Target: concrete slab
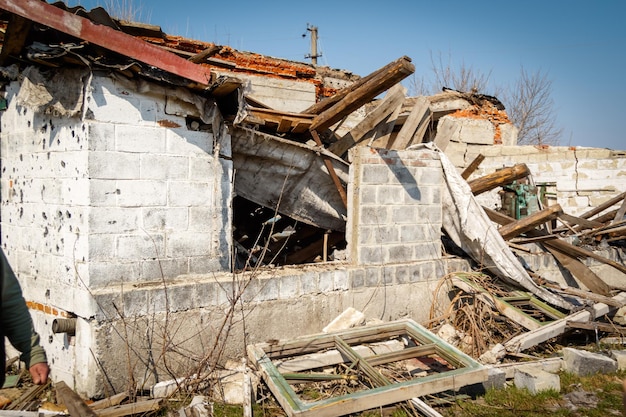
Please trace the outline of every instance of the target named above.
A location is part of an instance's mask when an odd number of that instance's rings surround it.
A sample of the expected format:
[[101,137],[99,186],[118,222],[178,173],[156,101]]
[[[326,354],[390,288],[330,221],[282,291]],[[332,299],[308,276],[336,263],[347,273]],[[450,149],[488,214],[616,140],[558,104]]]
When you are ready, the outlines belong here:
[[586,351],[569,348],[563,348],[563,356],[565,363],[565,370],[580,376],[590,375],[598,373],[609,373],[617,371],[618,368],[617,361],[606,356]]

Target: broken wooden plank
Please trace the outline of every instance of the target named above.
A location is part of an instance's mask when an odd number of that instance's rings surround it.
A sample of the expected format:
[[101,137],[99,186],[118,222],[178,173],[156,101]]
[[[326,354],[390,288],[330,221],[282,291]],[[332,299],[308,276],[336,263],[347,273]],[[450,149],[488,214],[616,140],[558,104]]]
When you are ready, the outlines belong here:
[[626,213],[626,197],[624,197],[624,198],[621,205],[616,214],[614,220],[613,218],[612,224],[615,224],[622,221],[623,220]]
[[70,417],[96,417],[99,415],[93,410],[63,381],[60,381],[55,384],[55,389],[61,401],[68,410]]
[[404,57],[395,62],[398,63],[388,70],[374,77],[353,91],[349,93],[341,100],[331,107],[314,117],[310,130],[322,131],[328,128],[346,116],[370,101],[380,94],[399,82],[414,72],[415,68],[408,57]]
[[[399,132],[390,146],[390,149],[399,150],[405,149],[413,139],[419,127],[425,125],[427,126],[430,114],[429,102],[427,98],[421,96],[417,98],[414,106],[405,122],[402,126]],[[422,138],[418,138],[420,142]]]
[[301,249],[287,256],[285,263],[288,264],[300,264],[308,261],[312,261],[315,257],[322,253],[327,246],[333,246],[345,239],[345,234],[342,232],[333,232],[328,235],[325,234],[323,238],[313,242]]
[[598,294],[605,296],[609,296],[611,288],[596,274],[587,266],[576,258],[547,245],[547,250],[548,250],[559,263],[592,292]]
[[378,106],[372,111],[360,122],[340,139],[328,147],[328,150],[336,155],[341,156],[350,148],[360,141],[368,132],[376,127],[380,123],[387,118],[401,105],[405,97],[405,88],[398,84],[391,88],[388,93]]
[[[626,274],[626,266],[588,250],[571,244],[561,239],[552,239],[543,242],[545,245],[553,247],[561,252],[566,253],[579,258],[585,258],[590,257],[613,267],[621,272]],[[507,224],[515,220],[506,215],[485,207],[483,208],[491,220],[502,225]],[[546,232],[538,230],[532,230],[526,233],[531,237],[542,236],[547,234]]]
[[526,177],[530,175],[530,171],[526,164],[522,163],[509,167],[503,168],[474,180],[468,181],[472,192],[474,195],[478,195],[484,192],[489,191],[497,187],[507,185],[518,179]]
[[[558,320],[540,328],[515,337],[511,339],[503,344],[506,350],[510,352],[521,352],[562,334],[566,331],[568,321],[583,322],[594,320],[615,310],[616,308],[603,303],[596,303],[589,309],[582,310],[572,314],[563,319]],[[626,303],[626,293],[623,292],[612,298],[619,303]]]
[[604,323],[596,321],[588,322],[587,323],[571,321],[567,321],[566,326],[569,328],[587,330],[595,331],[596,330],[606,332],[622,333],[622,334],[626,333],[626,327],[620,326],[614,324]]
[[146,400],[107,408],[97,411],[95,415],[98,417],[122,417],[132,415],[145,415],[160,410],[164,407],[164,398],[155,398],[157,399]]
[[89,20],[39,0],[20,0],[19,2],[7,0],[0,0],[0,8],[16,15],[102,47],[195,82],[203,86],[211,84],[213,76],[209,68],[196,64],[138,38],[132,36],[106,26],[97,24]]
[[221,46],[215,45],[216,44],[211,44],[210,46],[199,53],[188,58],[188,60],[192,62],[197,64],[202,62],[206,60],[208,58],[214,55],[221,50]]
[[[323,160],[328,172],[337,188],[338,192],[345,207],[347,208],[347,196],[346,191],[338,176],[337,175],[330,159],[327,155],[322,155]],[[319,147],[323,147],[323,145],[317,131],[313,130],[309,130],[315,142]]]
[[319,114],[336,104],[349,94],[359,88],[366,83],[377,77],[380,77],[385,74],[396,69],[400,66],[404,65],[404,61],[412,62],[410,58],[405,55],[397,60],[392,62],[362,78],[354,82],[348,86],[340,90],[330,97],[328,97],[314,104],[302,112],[309,114]]
[[14,401],[8,406],[6,408],[9,410],[19,410],[23,408],[37,397],[50,386],[49,380],[46,384],[40,385],[34,385],[30,387],[24,392],[20,396],[19,398]]
[[545,209],[541,210],[523,218],[502,226],[499,230],[500,233],[505,240],[508,240],[535,228],[540,225],[555,218],[562,213],[562,208],[558,203]]
[[368,144],[369,147],[387,149],[393,138],[393,135],[396,123],[398,122],[398,118],[401,112],[402,106],[398,106],[391,114],[372,131],[372,134]]
[[559,287],[555,285],[555,289],[564,293],[576,296],[584,299],[593,301],[597,303],[601,302],[608,305],[619,308],[624,306],[624,303],[614,301],[614,298],[600,295],[592,292],[568,286],[564,288]]
[[[577,230],[587,229],[592,229],[603,226],[602,222],[594,221],[590,220],[579,217],[573,216],[566,213],[562,213],[557,217],[566,227],[576,225],[581,226]],[[558,228],[553,231],[555,232],[565,230],[565,228]]]
[[461,124],[448,122],[446,123],[438,122],[435,137],[432,142],[442,151],[445,151],[452,138],[456,137],[461,128]]
[[422,400],[416,397],[411,399],[410,398],[410,403],[418,410],[420,414],[426,417],[444,417]]
[[[571,254],[579,248],[560,239],[547,240],[542,242],[548,251],[550,251],[556,259],[589,289],[599,294],[608,295],[610,289],[604,281],[588,267],[576,259],[576,255]],[[504,214],[488,208],[483,208],[491,220],[504,226],[515,222],[514,219]],[[547,232],[535,229],[526,232],[531,237],[547,235]],[[586,251],[592,254],[594,252]],[[557,253],[552,252],[554,249]]]
[[599,213],[621,201],[626,197],[626,191],[617,196],[610,199],[596,207],[580,215],[581,218],[587,219]]
[[106,408],[116,406],[120,404],[128,398],[129,396],[127,392],[122,392],[100,400],[94,402],[88,405],[95,410],[100,410]]
[[478,154],[474,159],[464,170],[461,174],[462,178],[466,180],[470,177],[472,173],[474,173],[481,163],[484,161],[485,157],[483,154]]
[[267,124],[270,124],[279,128],[277,129],[283,129],[287,128],[288,131],[292,125],[303,124],[308,124],[309,128],[312,121],[313,115],[280,111],[266,108],[249,107],[245,110],[251,115],[256,118],[261,119]]

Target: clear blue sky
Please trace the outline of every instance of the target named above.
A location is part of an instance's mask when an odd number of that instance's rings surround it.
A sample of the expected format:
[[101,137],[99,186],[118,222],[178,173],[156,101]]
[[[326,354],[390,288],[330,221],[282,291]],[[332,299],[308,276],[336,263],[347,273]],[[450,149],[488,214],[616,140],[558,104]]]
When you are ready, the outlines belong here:
[[140,21],[158,25],[167,33],[234,47],[238,49],[293,60],[306,62],[305,55],[310,52],[310,37],[307,31],[307,23],[319,28],[319,64],[351,71],[363,76],[406,54],[412,58],[418,76],[433,79],[431,56],[441,57],[455,69],[462,65],[490,76],[491,90],[482,93],[493,94],[496,88],[510,86],[517,80],[522,66],[529,73],[544,72],[552,82],[552,97],[559,127],[563,132],[561,145],[603,147],[626,151],[626,33],[626,0],[581,1],[577,0],[507,1],[406,0],[366,1],[341,0],[293,1],[258,1],[67,0],[68,5],[80,4],[89,9],[98,5],[136,10]]

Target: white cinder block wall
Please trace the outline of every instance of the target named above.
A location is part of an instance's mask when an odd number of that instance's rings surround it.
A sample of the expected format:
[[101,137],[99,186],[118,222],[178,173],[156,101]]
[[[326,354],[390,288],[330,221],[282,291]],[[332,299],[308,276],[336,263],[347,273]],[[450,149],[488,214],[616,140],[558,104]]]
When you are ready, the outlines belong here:
[[[88,321],[104,312],[91,294],[98,289],[126,284],[128,289],[142,282],[170,280],[185,274],[203,274],[230,269],[230,207],[232,163],[219,155],[230,151],[229,136],[218,128],[217,132],[188,130],[185,118],[177,114],[181,108],[199,106],[185,102],[184,91],[170,90],[145,83],[139,86],[111,78],[95,75],[86,86],[79,82],[64,87],[68,89],[86,89],[82,112],[85,117],[58,117],[53,114],[35,113],[28,105],[28,94],[19,80],[4,86],[8,109],[1,113],[1,244],[21,283],[52,365],[53,377],[79,386],[93,385],[97,370],[93,352],[95,332]],[[74,337],[51,333],[51,323],[57,318],[78,317],[80,332]],[[212,104],[203,102],[204,111]]]
[[[458,167],[466,166],[481,152],[486,158],[469,180],[495,171],[496,169],[524,162],[528,167],[535,183],[551,183],[547,190],[551,194],[549,204],[559,203],[567,214],[579,215],[626,191],[626,151],[579,147],[550,146],[546,147],[528,146],[488,146],[468,145],[462,159],[458,158],[456,163]],[[482,204],[492,208],[500,205],[500,198],[496,190],[477,197]]]

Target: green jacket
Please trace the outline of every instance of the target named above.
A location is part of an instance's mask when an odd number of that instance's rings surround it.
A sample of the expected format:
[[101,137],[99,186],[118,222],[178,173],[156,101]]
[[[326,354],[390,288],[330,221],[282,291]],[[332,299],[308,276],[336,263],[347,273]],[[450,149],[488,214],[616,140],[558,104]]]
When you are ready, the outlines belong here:
[[[39,335],[35,332],[31,316],[21,291],[18,281],[5,256],[4,252],[0,249],[1,259],[0,265],[1,269],[0,324],[0,336],[6,336],[10,342],[21,354],[20,358],[25,364],[27,368],[34,364],[48,361],[44,349],[41,347]],[[4,349],[4,338],[2,337],[1,341],[2,367],[4,369],[5,358]],[[0,372],[0,378],[4,380],[4,372]]]

